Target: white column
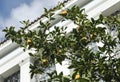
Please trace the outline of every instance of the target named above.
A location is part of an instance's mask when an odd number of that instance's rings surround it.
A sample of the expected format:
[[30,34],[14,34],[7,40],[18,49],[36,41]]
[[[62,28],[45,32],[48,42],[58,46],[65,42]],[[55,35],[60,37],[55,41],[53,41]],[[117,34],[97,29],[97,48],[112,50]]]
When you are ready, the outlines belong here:
[[28,58],[26,59],[21,61],[19,65],[20,65],[20,82],[31,82],[30,73],[30,67],[29,69],[30,63],[30,58]]
[[0,82],[4,82],[4,78],[0,75]]

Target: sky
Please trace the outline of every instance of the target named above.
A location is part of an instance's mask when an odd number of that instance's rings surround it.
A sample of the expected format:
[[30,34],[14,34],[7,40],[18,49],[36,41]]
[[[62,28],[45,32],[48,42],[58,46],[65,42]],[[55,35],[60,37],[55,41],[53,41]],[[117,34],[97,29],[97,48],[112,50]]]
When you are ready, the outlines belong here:
[[18,22],[21,21],[30,19],[28,20],[32,21],[34,20],[38,17],[42,14],[43,14],[44,8],[48,8],[47,9],[55,7],[57,4],[58,6],[58,2],[61,2],[65,0],[0,0],[0,42],[2,41],[4,37],[4,33],[1,31],[6,27],[15,26],[17,28],[21,26],[22,25]]

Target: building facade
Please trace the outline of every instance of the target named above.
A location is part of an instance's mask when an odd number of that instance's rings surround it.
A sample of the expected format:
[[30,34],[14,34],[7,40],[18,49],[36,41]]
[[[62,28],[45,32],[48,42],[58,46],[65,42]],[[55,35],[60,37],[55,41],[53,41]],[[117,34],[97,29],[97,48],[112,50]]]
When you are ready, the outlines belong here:
[[[0,82],[37,82],[37,81],[39,82],[38,79],[41,79],[45,77],[34,77],[32,80],[30,77],[30,70],[29,66],[32,62],[32,60],[29,55],[28,53],[30,52],[34,52],[34,50],[28,50],[24,52],[22,48],[19,47],[16,43],[12,43],[12,41],[10,40],[6,40],[0,44]],[[57,15],[64,9],[69,8],[70,8],[75,5],[79,6],[81,8],[85,8],[85,11],[90,19],[91,17],[95,18],[98,18],[99,14],[103,14],[104,16],[108,16],[117,11],[120,10],[120,0],[70,0],[64,5],[66,6],[62,9],[55,11],[54,17],[57,19],[53,22],[53,26],[63,26],[72,27],[67,31],[69,31],[74,27],[75,27],[74,23],[68,20],[64,22],[60,22],[61,19],[62,21],[62,18]],[[64,74],[66,75],[70,73],[70,70],[67,69],[67,67],[66,63],[68,63],[68,61],[64,61],[62,65],[57,64],[51,69],[56,69],[58,73],[59,72],[63,71]],[[30,26],[30,30],[34,30],[39,25],[39,21],[40,20],[36,21]],[[42,19],[44,23],[46,21],[47,21],[46,19]],[[64,67],[64,70],[63,69]]]

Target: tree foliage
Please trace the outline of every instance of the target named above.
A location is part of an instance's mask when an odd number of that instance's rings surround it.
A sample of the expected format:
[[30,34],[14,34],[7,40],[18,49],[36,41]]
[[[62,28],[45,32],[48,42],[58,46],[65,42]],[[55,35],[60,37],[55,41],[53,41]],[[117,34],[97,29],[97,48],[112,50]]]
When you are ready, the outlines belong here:
[[[99,16],[98,19],[93,19],[95,18],[88,19],[88,17],[85,13],[84,9],[79,9],[79,7],[75,6],[70,9],[67,9],[61,12],[59,15],[63,17],[64,20],[62,22],[67,20],[71,20],[71,21],[78,26],[68,33],[66,29],[71,27],[60,27],[56,26],[52,27],[50,23],[56,19],[54,18],[53,17],[53,13],[49,12],[45,9],[45,17],[49,20],[46,22],[39,21],[39,25],[36,30],[29,30],[29,28],[28,28],[21,27],[20,30],[16,31],[14,26],[12,26],[9,28],[4,29],[4,32],[6,32],[6,39],[10,39],[14,42],[18,43],[21,47],[24,47],[24,50],[34,48],[36,52],[35,54],[31,53],[28,54],[35,59],[33,64],[30,65],[31,71],[31,77],[35,76],[33,75],[35,74],[39,74],[44,73],[45,70],[55,64],[58,63],[62,64],[62,62],[66,59],[70,60],[70,64],[68,68],[73,70],[74,71],[70,74],[72,75],[64,76],[62,72],[59,74],[55,71],[51,73],[48,73],[50,80],[60,82],[98,82],[102,80],[106,82],[119,82],[120,80],[120,60],[119,53],[120,33],[120,20],[119,15],[117,16],[113,16],[105,17],[102,15]],[[25,27],[27,27],[29,21],[25,22],[24,20]],[[96,44],[101,43],[101,46]]]

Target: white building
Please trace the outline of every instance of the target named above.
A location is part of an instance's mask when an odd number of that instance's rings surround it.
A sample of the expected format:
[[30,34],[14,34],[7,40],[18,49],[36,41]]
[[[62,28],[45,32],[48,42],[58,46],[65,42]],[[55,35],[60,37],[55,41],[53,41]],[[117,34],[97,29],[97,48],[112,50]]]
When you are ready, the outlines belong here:
[[[0,44],[0,82],[36,82],[35,79],[35,77],[32,81],[30,78],[30,72],[29,74],[30,69],[29,66],[32,61],[31,60],[29,55],[28,54],[29,51],[24,52],[16,43],[12,43],[12,41],[8,40],[1,43]],[[72,27],[75,25],[70,21],[66,21],[63,23],[59,22],[62,18],[61,19],[58,15],[62,10],[66,8],[70,8],[75,5],[79,6],[81,8],[85,8],[86,12],[87,13],[89,17],[97,18],[100,13],[101,15],[101,13],[106,16],[107,16],[115,12],[120,9],[120,0],[70,0],[64,5],[66,6],[62,9],[55,11],[55,15],[53,16],[57,19],[53,22],[53,25],[62,25]],[[62,66],[58,65],[59,64],[55,65],[58,72],[62,71],[66,74],[70,72],[64,64],[67,62],[64,62]],[[35,21],[32,25],[31,23],[30,29],[33,30],[39,25],[39,20],[37,21]],[[7,81],[7,79],[16,79],[13,81]],[[65,67],[66,69],[64,70],[61,68]],[[43,21],[48,21],[45,19],[43,19]]]

